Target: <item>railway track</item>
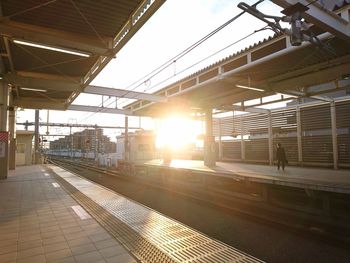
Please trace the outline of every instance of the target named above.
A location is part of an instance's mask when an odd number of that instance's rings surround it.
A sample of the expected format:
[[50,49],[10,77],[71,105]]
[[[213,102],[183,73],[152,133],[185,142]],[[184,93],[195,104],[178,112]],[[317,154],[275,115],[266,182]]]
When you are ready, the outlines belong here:
[[[336,222],[332,224],[312,220],[308,217],[304,216],[299,213],[294,214],[290,211],[287,213],[280,213],[281,209],[276,208],[275,210],[270,207],[267,209],[261,208],[252,212],[250,208],[246,210],[242,209],[242,204],[236,207],[234,206],[227,206],[220,196],[216,196],[215,200],[209,198],[204,194],[192,193],[176,188],[171,189],[160,184],[155,184],[147,180],[140,180],[140,177],[129,176],[119,171],[102,168],[76,160],[73,161],[65,159],[50,159],[51,163],[62,167],[85,177],[86,171],[89,171],[98,175],[96,179],[100,178],[103,176],[111,176],[116,179],[122,180],[132,184],[136,184],[150,187],[154,189],[177,194],[198,201],[203,205],[224,210],[225,212],[239,214],[247,216],[251,219],[256,220],[260,223],[278,225],[291,231],[314,238],[315,237],[323,241],[329,242],[342,246],[348,246],[350,242],[349,238],[350,236],[348,228],[339,227]],[[246,200],[243,203],[249,206]],[[109,188],[106,184],[105,186]]]

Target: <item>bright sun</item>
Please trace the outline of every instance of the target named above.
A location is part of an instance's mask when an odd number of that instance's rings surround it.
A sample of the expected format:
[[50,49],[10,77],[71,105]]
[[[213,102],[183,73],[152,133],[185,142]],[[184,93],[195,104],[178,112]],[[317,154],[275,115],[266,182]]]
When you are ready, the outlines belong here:
[[202,134],[202,125],[199,121],[195,121],[181,117],[177,117],[173,116],[175,117],[170,117],[161,121],[160,124],[156,130],[157,137],[156,140],[156,144],[157,148],[169,147],[173,150],[179,150],[185,146],[191,144],[196,144],[198,135]]

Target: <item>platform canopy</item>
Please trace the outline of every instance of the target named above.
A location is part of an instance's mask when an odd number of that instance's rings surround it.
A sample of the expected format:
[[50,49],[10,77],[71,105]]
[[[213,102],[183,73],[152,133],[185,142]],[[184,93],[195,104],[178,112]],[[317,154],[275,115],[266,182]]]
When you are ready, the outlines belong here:
[[38,109],[67,109],[75,98],[84,90],[95,77],[156,11],[166,0],[107,0],[103,1],[85,0],[49,0],[43,1],[31,0],[0,1],[0,78],[12,87],[14,106]]
[[[263,98],[278,95],[274,102],[290,99],[290,95],[296,97],[303,96],[312,97],[326,101],[330,99],[322,94],[340,89],[348,89],[350,76],[350,42],[349,5],[344,2],[344,6],[332,6],[337,9],[331,11],[322,7],[319,2],[307,1],[310,11],[317,9],[312,15],[311,29],[305,32],[317,36],[316,44],[305,41],[299,46],[292,46],[289,35],[281,33],[250,46],[226,58],[174,83],[169,85],[158,91],[154,95],[167,96],[167,103],[139,100],[126,106],[125,109],[131,110],[135,115],[143,115],[156,116],[177,111],[202,111],[209,108],[220,110],[238,110],[246,108],[246,101],[257,100],[256,106],[266,103]],[[281,1],[276,1],[284,7],[288,7],[292,1]],[[329,24],[324,24],[323,17],[328,17]],[[310,18],[311,14],[305,14],[305,21]]]

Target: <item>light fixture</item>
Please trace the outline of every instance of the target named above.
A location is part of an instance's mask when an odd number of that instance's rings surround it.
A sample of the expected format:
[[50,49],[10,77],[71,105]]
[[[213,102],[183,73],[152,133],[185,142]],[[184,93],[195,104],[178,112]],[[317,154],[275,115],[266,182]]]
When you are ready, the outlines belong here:
[[247,86],[241,85],[236,85],[236,87],[246,89],[257,91],[262,92],[266,91],[265,90],[257,88]]
[[90,54],[76,51],[68,49],[51,46],[45,45],[27,41],[17,40],[13,40],[13,42],[20,45],[24,45],[38,48],[50,50],[65,53],[79,56],[86,57],[90,57]]
[[22,87],[19,89],[24,90],[30,91],[41,92],[47,92],[47,90],[34,88],[28,88]]
[[345,80],[349,80],[350,78],[350,73],[342,75],[342,79]]

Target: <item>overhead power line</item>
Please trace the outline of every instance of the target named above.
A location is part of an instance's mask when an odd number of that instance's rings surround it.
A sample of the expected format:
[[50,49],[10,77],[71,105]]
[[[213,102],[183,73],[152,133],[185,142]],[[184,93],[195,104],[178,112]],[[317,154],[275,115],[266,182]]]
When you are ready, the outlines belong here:
[[[127,86],[128,92],[126,92],[124,96],[125,96],[140,86],[146,81],[152,78],[163,71],[167,68],[172,65],[173,62],[178,60],[186,55],[204,42],[217,33],[230,24],[236,20],[246,12],[244,10],[238,14],[221,25],[202,38],[191,45],[187,48],[158,67],[131,84]],[[229,47],[245,39],[258,31],[254,31],[254,32],[240,39],[229,45]],[[103,113],[103,108],[91,114],[91,115],[83,119],[85,120],[89,118],[98,113]],[[259,0],[252,6],[256,6],[265,0]],[[113,101],[105,106],[106,107],[110,106],[110,105],[115,102]],[[217,51],[220,52],[222,51]],[[196,62],[199,63],[201,62]]]

